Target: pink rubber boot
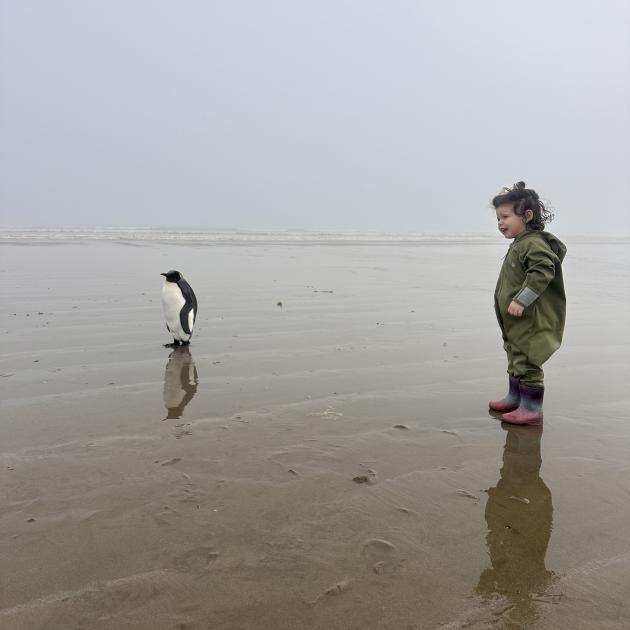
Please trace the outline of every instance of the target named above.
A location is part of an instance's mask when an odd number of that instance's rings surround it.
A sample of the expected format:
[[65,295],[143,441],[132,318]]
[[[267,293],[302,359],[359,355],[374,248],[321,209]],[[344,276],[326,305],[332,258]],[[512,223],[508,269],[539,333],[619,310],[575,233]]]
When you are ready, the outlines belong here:
[[544,387],[527,385],[519,383],[520,397],[520,403],[517,409],[508,413],[502,414],[502,420],[507,423],[519,425],[540,425],[543,421],[543,408]]
[[489,403],[489,408],[494,411],[503,412],[508,412],[518,408],[520,400],[519,381],[514,377],[510,375],[509,378],[509,390],[507,394],[503,399],[497,400],[491,400]]

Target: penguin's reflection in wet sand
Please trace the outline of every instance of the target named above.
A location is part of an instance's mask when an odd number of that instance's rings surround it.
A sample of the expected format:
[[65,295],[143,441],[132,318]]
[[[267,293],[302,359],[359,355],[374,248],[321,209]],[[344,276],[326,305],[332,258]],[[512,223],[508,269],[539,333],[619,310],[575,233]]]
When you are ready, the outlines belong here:
[[169,355],[167,364],[165,369],[163,398],[167,413],[166,419],[177,419],[181,417],[187,404],[192,400],[196,393],[198,385],[198,374],[188,345],[174,348]]
[[553,508],[551,492],[540,477],[542,426],[503,426],[507,432],[500,478],[495,487],[489,489],[485,514],[488,530],[486,539],[492,566],[481,574],[477,588],[479,594],[489,597],[500,595],[505,596],[512,607],[504,613],[508,619],[519,627],[525,627],[535,622],[538,617],[534,600],[545,592],[553,581],[553,573],[545,568],[545,557],[551,533]]

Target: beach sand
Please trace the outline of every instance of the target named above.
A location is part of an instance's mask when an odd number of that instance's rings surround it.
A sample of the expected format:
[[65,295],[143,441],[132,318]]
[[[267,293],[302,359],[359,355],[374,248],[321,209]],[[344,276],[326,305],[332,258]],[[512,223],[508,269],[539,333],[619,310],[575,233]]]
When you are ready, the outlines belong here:
[[[630,626],[630,389],[628,385],[630,250],[627,242],[571,242],[564,270],[569,303],[564,347],[546,364],[545,428],[507,428],[487,413],[487,400],[505,392],[505,359],[492,305],[494,285],[507,244],[498,234],[496,241],[360,244],[225,244],[136,242],[30,242],[2,245],[0,480],[0,626],[3,630],[260,629],[607,628]],[[190,349],[170,350],[160,305],[161,271],[180,269],[196,291],[200,310]]]

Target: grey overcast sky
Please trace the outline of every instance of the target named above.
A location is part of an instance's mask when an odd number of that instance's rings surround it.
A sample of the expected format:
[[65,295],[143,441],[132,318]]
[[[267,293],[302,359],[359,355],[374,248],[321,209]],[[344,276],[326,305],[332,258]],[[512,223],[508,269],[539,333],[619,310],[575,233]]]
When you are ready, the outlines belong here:
[[488,201],[501,186],[522,179],[551,201],[558,214],[551,231],[587,234],[630,234],[630,0],[185,0],[1,0],[1,172],[0,223],[7,225],[168,225],[251,228],[343,229],[484,232],[495,228]]

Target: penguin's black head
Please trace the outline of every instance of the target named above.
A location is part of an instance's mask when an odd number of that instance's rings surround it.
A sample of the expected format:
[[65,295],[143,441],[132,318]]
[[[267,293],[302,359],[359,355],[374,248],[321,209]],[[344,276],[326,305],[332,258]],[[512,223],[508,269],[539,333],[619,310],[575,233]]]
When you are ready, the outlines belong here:
[[170,270],[170,271],[163,273],[159,274],[165,276],[166,280],[170,282],[176,283],[180,281],[182,278],[182,274],[178,271],[174,270]]

